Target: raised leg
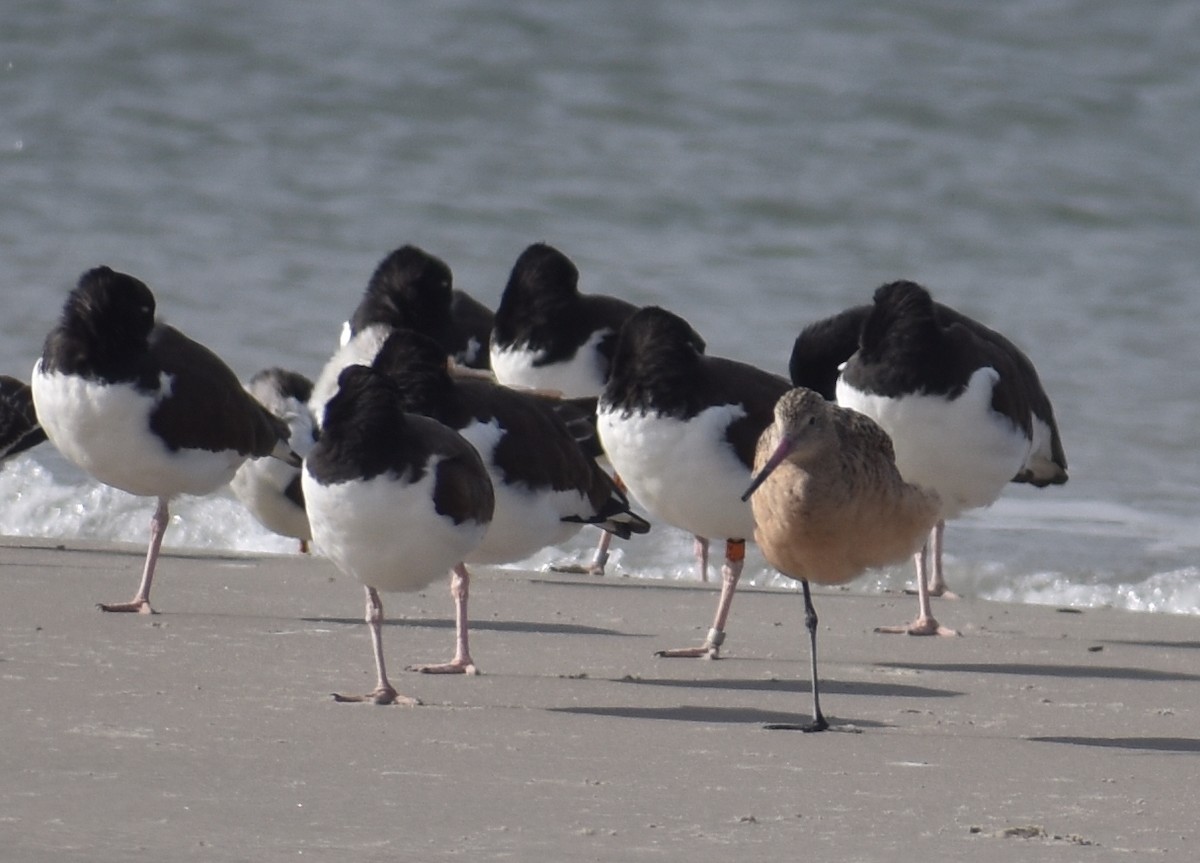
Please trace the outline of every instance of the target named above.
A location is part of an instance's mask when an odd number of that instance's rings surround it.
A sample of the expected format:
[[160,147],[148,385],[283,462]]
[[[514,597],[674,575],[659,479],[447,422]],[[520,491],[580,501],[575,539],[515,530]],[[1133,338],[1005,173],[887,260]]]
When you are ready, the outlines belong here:
[[801,579],[805,604],[805,625],[809,635],[810,645],[810,663],[812,706],[812,722],[805,724],[777,723],[764,726],[770,730],[797,730],[808,733],[825,731],[829,726],[820,708],[816,639],[818,620],[811,598],[810,586],[806,579]]
[[168,498],[163,497],[158,499],[156,509],[151,520],[151,533],[141,581],[137,593],[131,601],[123,603],[101,603],[96,607],[107,612],[132,612],[144,614],[151,614],[155,613],[149,602],[149,596],[157,560],[169,518]]
[[928,556],[933,539],[939,532],[936,526],[931,533],[930,539],[914,557],[917,574],[917,587],[919,607],[918,617],[911,624],[899,626],[882,626],[875,629],[876,633],[897,634],[952,636],[958,635],[957,631],[940,625],[932,615],[927,575]]
[[416,665],[407,666],[407,670],[433,674],[458,674],[477,675],[478,671],[470,655],[469,646],[468,602],[470,575],[464,564],[460,562],[453,569],[451,575],[451,595],[455,605],[456,621],[456,649],[454,659],[448,663]]
[[[725,563],[722,569],[722,586],[713,625],[708,633],[704,644],[700,647],[672,649],[659,651],[654,655],[670,658],[699,658],[718,659],[721,646],[725,639],[725,627],[734,594],[744,566],[745,539],[731,539],[726,541]],[[707,540],[697,536],[697,550],[703,542],[706,551]],[[708,559],[705,553],[704,562]]]
[[365,619],[370,630],[377,672],[377,685],[374,691],[365,695],[345,695],[333,693],[334,701],[356,703],[368,702],[383,705],[391,704],[416,705],[421,703],[416,699],[399,695],[387,679],[385,663],[382,646],[381,631],[383,616],[382,604],[376,589],[366,586],[366,610]]

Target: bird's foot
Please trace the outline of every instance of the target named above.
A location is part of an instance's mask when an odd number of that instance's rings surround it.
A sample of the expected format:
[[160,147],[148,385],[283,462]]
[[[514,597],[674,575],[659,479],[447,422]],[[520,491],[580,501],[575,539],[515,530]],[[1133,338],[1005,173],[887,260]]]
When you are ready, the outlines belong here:
[[405,670],[427,674],[462,674],[472,676],[478,675],[479,671],[473,661],[468,657],[464,659],[455,659],[448,663],[434,664],[420,664],[406,666]]
[[806,733],[815,733],[824,731],[829,728],[829,723],[821,716],[809,723],[798,724],[788,723],[772,723],[764,725],[764,729],[769,730],[783,730],[800,731]]
[[700,647],[671,649],[656,651],[654,655],[658,657],[671,658],[699,658],[715,660],[720,658],[720,650],[719,646],[708,644],[706,644]]
[[950,637],[959,635],[959,631],[940,625],[937,620],[931,617],[919,617],[910,624],[899,626],[883,626],[874,628],[876,633],[893,634],[905,634],[917,636],[941,636]]
[[725,639],[725,632],[714,627],[709,630],[704,645],[697,648],[682,648],[657,651],[655,656],[670,658],[701,658],[715,660],[720,658],[720,648],[723,644]]
[[128,602],[120,603],[98,603],[97,608],[105,612],[128,613],[135,613],[149,615],[156,613],[151,606],[148,600],[142,599],[136,599]]
[[584,564],[568,562],[549,564],[548,571],[559,573],[601,576],[605,575],[605,568],[603,564]]
[[341,703],[371,703],[381,705],[419,706],[421,703],[418,699],[398,694],[396,690],[390,686],[380,686],[370,693],[363,695],[346,695],[335,693],[332,696],[335,701]]
[[[949,600],[955,600],[960,599],[959,595],[943,585],[939,587],[931,586],[928,590],[929,597],[941,598]],[[905,595],[915,596],[919,595],[917,590],[913,588],[906,588],[904,591]]]

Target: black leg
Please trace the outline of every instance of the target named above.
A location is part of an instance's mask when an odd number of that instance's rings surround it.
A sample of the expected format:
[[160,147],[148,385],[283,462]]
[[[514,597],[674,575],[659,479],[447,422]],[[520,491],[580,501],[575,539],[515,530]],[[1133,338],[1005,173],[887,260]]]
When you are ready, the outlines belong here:
[[772,730],[798,730],[808,733],[825,731],[829,726],[820,709],[816,640],[818,617],[812,603],[809,582],[805,579],[801,579],[805,603],[805,625],[809,635],[810,643],[812,710],[813,722],[806,724],[792,724],[788,723],[768,724],[766,728]]

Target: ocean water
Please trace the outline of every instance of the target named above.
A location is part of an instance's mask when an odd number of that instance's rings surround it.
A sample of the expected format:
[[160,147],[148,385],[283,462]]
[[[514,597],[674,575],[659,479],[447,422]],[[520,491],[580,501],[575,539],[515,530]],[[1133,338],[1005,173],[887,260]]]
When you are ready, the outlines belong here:
[[[554,243],[580,266],[582,289],[674,309],[708,339],[709,351],[784,373],[792,341],[803,324],[866,300],[880,283],[905,277],[1006,334],[1034,359],[1056,409],[1072,473],[1068,485],[1043,491],[1012,486],[995,505],[949,525],[947,579],[958,592],[1015,601],[1200,614],[1200,147],[1200,6],[1190,0],[999,0],[993,4],[746,1],[738,4],[450,0],[417,8],[379,2],[85,2],[9,0],[0,32],[0,372],[26,378],[68,289],[83,270],[102,263],[136,274],[156,291],[161,316],[211,346],[243,377],[272,364],[316,375],[378,260],[401,243],[416,243],[450,263],[457,285],[494,306],[517,254],[533,240]],[[144,541],[152,503],[96,485],[45,446],[0,470],[0,534]],[[289,552],[293,544],[256,527],[229,495],[178,501],[166,545]],[[632,577],[693,579],[690,538],[662,528],[617,548],[616,570]],[[595,536],[590,531],[528,563],[587,555]],[[903,566],[859,581],[855,590],[898,588],[911,574]],[[757,584],[778,580],[752,551],[746,573]]]

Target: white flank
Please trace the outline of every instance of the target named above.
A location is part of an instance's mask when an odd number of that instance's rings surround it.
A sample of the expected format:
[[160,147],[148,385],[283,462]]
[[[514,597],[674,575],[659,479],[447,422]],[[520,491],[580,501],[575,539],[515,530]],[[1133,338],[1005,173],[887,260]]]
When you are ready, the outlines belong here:
[[550,489],[534,490],[525,485],[505,483],[503,469],[495,462],[495,449],[504,432],[493,419],[490,423],[473,423],[459,432],[477,450],[491,477],[495,496],[495,508],[492,522],[484,539],[467,558],[469,563],[490,564],[510,563],[525,559],[542,548],[566,542],[581,529],[582,524],[562,521],[565,516],[590,516],[591,507],[584,494],[576,490],[557,491]]
[[892,436],[897,467],[906,481],[936,490],[942,500],[942,518],[953,519],[966,510],[991,505],[1024,464],[1032,445],[1021,429],[991,407],[992,392],[1000,376],[993,368],[983,367],[973,373],[964,392],[952,402],[941,396],[919,394],[893,398],[864,393],[838,379],[836,391],[838,404],[870,416]]
[[488,526],[471,520],[455,524],[452,518],[437,513],[433,501],[436,461],[415,484],[385,473],[368,480],[322,485],[305,468],[301,479],[316,547],[343,572],[363,584],[385,591],[416,591],[447,575],[451,567],[465,558],[484,536]]
[[[311,539],[311,531],[305,510],[285,495],[285,491],[300,471],[277,458],[265,457],[245,461],[238,469],[230,484],[232,491],[262,525],[275,533],[300,539]],[[307,407],[289,398],[287,404],[289,409],[284,417],[290,427],[289,447],[302,458],[306,457],[313,446],[313,418]]]
[[740,462],[724,435],[729,424],[745,414],[739,405],[712,406],[686,421],[655,414],[635,413],[626,417],[602,404],[597,417],[600,440],[615,470],[634,496],[654,517],[690,533],[712,539],[753,539],[754,523],[750,504],[739,499],[750,483],[751,472]]
[[[299,539],[311,539],[311,530],[305,510],[285,495],[283,490],[297,471],[274,458],[260,458],[246,461],[238,470],[230,484],[235,495],[259,523],[274,533]],[[284,473],[289,474],[282,488],[278,487]]]
[[40,358],[33,369],[32,389],[36,413],[49,438],[65,457],[104,483],[136,495],[167,496],[182,493],[205,496],[230,481],[244,457],[231,449],[217,452],[195,449],[170,450],[149,428],[149,417],[159,398],[139,393],[131,384],[107,385],[60,373],[42,374]]
[[[338,378],[342,370],[351,365],[359,364],[370,365],[386,340],[392,330],[385,325],[377,324],[368,327],[360,331],[340,346],[326,363],[315,382],[309,404],[315,423],[319,428],[323,423],[325,406],[338,389]],[[344,328],[343,335],[348,332],[348,328]]]
[[590,397],[599,395],[605,384],[605,370],[602,358],[596,349],[600,342],[612,330],[604,329],[594,332],[569,360],[544,366],[534,366],[535,362],[543,356],[543,352],[532,352],[522,347],[501,350],[492,342],[490,353],[491,366],[498,382],[506,386],[556,391],[566,398]]

